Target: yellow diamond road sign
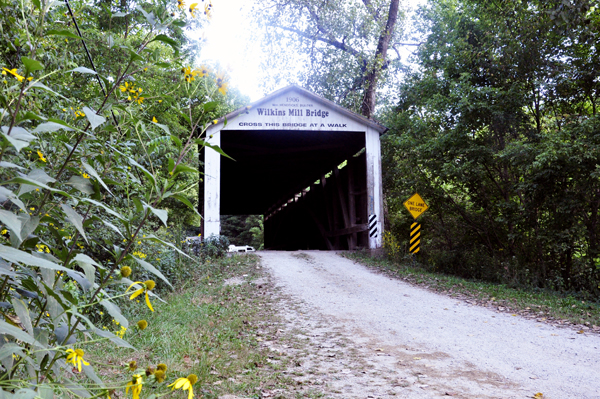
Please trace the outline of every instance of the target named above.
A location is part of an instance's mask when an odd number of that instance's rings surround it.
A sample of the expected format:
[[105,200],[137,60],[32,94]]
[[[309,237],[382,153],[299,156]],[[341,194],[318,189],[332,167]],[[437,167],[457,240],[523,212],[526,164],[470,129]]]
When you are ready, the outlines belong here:
[[429,208],[428,206],[418,193],[416,193],[410,197],[404,204],[404,205],[411,214],[415,220],[416,219]]

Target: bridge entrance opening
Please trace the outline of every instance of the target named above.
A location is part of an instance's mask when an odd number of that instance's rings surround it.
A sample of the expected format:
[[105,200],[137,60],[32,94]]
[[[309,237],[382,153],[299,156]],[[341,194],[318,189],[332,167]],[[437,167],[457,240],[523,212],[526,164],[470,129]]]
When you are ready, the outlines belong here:
[[211,144],[219,145],[231,159],[221,156],[213,149],[206,147],[202,157],[205,163],[204,183],[201,187],[200,211],[203,216],[203,236],[220,233],[220,215],[243,215],[258,214],[264,216],[265,249],[343,249],[376,248],[381,246],[382,211],[379,136],[385,128],[296,86],[290,86],[228,116],[207,131]]

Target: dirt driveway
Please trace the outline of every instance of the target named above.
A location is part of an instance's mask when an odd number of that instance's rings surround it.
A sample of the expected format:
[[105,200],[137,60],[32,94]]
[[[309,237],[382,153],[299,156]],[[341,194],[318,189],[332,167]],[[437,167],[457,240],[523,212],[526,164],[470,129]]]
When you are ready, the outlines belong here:
[[530,398],[575,399],[600,398],[600,336],[579,334],[569,329],[563,329],[480,307],[424,290],[374,272],[332,252],[318,251],[281,252],[261,251],[262,264],[270,273],[283,295],[279,310],[288,323],[288,329],[302,345],[270,348],[275,351],[295,352],[298,360],[289,374],[299,382],[311,385],[302,396],[342,398],[433,398],[445,397],[470,398]]

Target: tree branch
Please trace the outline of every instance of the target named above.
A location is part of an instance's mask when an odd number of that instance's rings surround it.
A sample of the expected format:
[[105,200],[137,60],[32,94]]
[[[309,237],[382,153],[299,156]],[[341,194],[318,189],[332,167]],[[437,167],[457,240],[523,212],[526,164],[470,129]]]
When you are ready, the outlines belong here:
[[345,44],[334,39],[330,39],[311,35],[303,31],[293,28],[270,24],[270,26],[291,32],[311,40],[323,42],[350,54],[356,57],[360,57],[361,53],[355,49]]

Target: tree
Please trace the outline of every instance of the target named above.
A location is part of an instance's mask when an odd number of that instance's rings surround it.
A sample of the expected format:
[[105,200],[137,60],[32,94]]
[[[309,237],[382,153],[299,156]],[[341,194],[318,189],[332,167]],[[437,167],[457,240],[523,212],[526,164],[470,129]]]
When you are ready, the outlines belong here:
[[394,79],[400,67],[401,32],[399,27],[402,16],[399,6],[399,0],[348,0],[340,1],[318,0],[259,0],[259,6],[254,12],[266,35],[263,46],[270,54],[266,67],[269,75],[276,76],[270,82],[275,85],[283,78],[293,79],[292,75],[296,74],[299,81],[309,89],[320,94],[369,118],[375,113],[377,92]]
[[430,231],[422,250],[432,265],[442,270],[468,276],[563,289],[578,289],[597,294],[600,271],[598,228],[600,221],[597,210],[600,205],[600,184],[597,161],[600,156],[600,120],[597,113],[598,79],[598,61],[594,38],[600,34],[600,12],[580,2],[573,8],[561,9],[563,2],[524,1],[512,2],[457,0],[437,0],[422,10],[423,30],[431,32],[417,54],[418,70],[408,76],[398,90],[400,101],[386,123],[393,128],[384,143],[385,190],[397,233],[407,231],[409,221],[403,213],[402,200],[416,190],[430,201],[430,209],[423,219],[424,231]]

